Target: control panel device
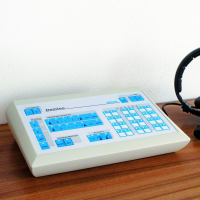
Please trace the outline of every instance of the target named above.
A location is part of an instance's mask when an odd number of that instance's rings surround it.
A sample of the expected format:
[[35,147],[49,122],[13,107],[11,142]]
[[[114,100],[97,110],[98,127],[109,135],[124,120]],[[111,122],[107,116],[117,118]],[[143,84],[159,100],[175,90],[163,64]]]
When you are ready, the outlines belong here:
[[179,129],[156,105],[138,86],[133,88],[121,89],[112,91],[85,93],[67,95],[14,101],[8,107],[6,113],[8,123],[16,141],[33,175],[37,177],[93,167],[148,157],[178,151],[187,145],[190,140],[188,136]]

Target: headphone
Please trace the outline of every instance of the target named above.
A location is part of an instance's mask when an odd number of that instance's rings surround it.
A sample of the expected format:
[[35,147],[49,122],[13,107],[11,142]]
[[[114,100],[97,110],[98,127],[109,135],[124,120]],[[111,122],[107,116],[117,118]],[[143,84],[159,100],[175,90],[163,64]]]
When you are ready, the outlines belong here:
[[[200,109],[200,97],[196,98],[194,102],[195,106],[195,107],[190,105],[188,102],[184,101],[183,100],[180,94],[182,90],[182,78],[184,71],[190,62],[195,58],[199,56],[200,56],[200,48],[197,48],[188,54],[181,62],[178,67],[175,75],[175,79],[174,83],[175,91],[177,97],[181,104],[183,111],[184,112],[190,113],[196,116],[199,116],[200,118],[200,110],[197,109]],[[197,126],[194,132],[195,138],[196,136],[199,140],[200,138],[200,125],[198,126]]]

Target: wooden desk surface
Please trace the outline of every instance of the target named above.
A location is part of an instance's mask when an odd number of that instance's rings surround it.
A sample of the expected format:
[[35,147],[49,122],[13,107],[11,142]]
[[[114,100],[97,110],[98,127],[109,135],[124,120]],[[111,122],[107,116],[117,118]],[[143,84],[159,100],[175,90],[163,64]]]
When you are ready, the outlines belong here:
[[[171,119],[191,138],[191,142],[183,149],[175,153],[158,156],[99,167],[37,178],[33,177],[12,135],[8,125],[0,125],[0,199],[62,199],[75,199],[79,200],[86,199],[116,199],[156,199],[160,200],[165,199],[169,200],[174,199],[200,199],[200,141],[193,137],[193,129],[200,123],[200,118],[182,112],[180,106],[167,106],[166,109]],[[160,106],[163,104],[157,104]]]

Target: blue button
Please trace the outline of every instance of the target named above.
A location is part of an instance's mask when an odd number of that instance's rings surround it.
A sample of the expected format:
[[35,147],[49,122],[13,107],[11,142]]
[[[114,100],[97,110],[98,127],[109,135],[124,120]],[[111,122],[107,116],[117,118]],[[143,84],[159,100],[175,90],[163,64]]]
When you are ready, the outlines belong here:
[[71,139],[72,138],[68,138],[64,139],[64,141],[67,147],[68,146],[74,145],[74,144]]
[[136,97],[134,96],[129,96],[128,98],[133,102],[137,101]]
[[48,126],[48,127],[51,133],[52,132],[57,132],[58,131],[56,127],[57,126]]
[[30,124],[32,128],[36,128],[40,126],[39,125],[37,121],[31,121]]
[[88,126],[89,126],[92,127],[90,126],[95,126],[95,124],[93,120],[88,120],[90,121],[87,121]]
[[84,120],[88,120],[91,119],[90,115],[88,114],[83,114],[82,116]]
[[72,126],[69,122],[68,124],[64,124],[64,127],[67,129],[65,130],[70,130],[74,128]]
[[102,140],[106,140],[106,138],[104,134],[102,133],[97,134],[99,135],[101,141]]
[[98,140],[96,138],[95,135],[87,135],[88,138],[90,142],[94,142]]
[[58,130],[58,131],[62,131],[66,130],[64,126],[65,125],[60,124],[62,125],[58,125],[56,126]]
[[25,109],[24,111],[27,116],[32,115],[33,115],[33,111],[30,109]]
[[67,117],[62,117],[60,118],[62,123],[68,123],[69,121]]
[[32,110],[34,114],[40,114],[41,112],[39,108],[33,108]]
[[54,124],[61,124],[62,123],[60,118],[53,118]]
[[76,117],[77,121],[81,121],[84,120],[82,115],[76,115]]
[[40,142],[45,142],[46,140],[44,136],[45,135],[36,135],[36,137],[39,143]]
[[63,140],[61,139],[59,140],[55,140],[56,143],[58,147],[62,147],[66,146]]
[[40,145],[40,146],[42,150],[50,149],[50,148],[47,142],[43,142],[38,144]]
[[102,125],[103,125],[102,121],[99,119],[98,119],[94,120],[94,121],[97,126]]
[[102,134],[104,135],[106,139],[112,139],[112,137],[110,133],[108,132]]
[[136,101],[143,101],[144,100],[141,95],[139,95],[137,96],[134,97],[138,100]]
[[39,128],[34,128],[33,130],[35,134],[35,135],[42,134],[43,134],[41,129]]
[[95,136],[97,141],[101,141],[102,139],[102,138],[101,134],[95,134]]
[[68,116],[68,118],[69,122],[73,122],[77,121],[76,117],[74,116]]
[[81,128],[81,127],[78,122],[74,122],[76,123],[71,123],[74,129],[76,129]]
[[47,125],[53,125],[54,124],[53,119],[46,119],[45,121]]
[[120,103],[127,103],[128,102],[126,98],[124,97],[122,97],[118,99],[122,102]]
[[98,119],[99,118],[97,114],[95,113],[90,113],[91,119]]
[[87,122],[85,121],[81,121],[83,122],[79,122],[79,123],[82,129],[83,128],[88,127]]

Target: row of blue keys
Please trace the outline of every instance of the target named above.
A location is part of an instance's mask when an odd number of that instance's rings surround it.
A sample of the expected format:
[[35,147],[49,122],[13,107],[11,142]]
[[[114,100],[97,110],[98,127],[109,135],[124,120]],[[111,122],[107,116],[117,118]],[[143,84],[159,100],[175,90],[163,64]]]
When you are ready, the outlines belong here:
[[73,140],[72,142],[71,138],[64,138],[66,139],[55,140],[56,143],[58,147],[61,147],[74,145]]
[[40,114],[41,112],[39,108],[33,108],[31,109],[25,109],[24,111],[26,115],[27,116],[36,114]]
[[49,126],[48,127],[50,131],[50,132],[54,132],[68,130],[82,128],[96,126],[103,125],[102,121],[99,119],[95,119],[97,120],[91,120],[79,122],[70,123],[62,124],[57,125]]
[[90,114],[75,115],[63,117],[54,118],[50,119],[46,119],[45,121],[47,125],[53,125],[65,123],[76,122],[80,121],[89,120],[99,119],[98,115],[95,113],[88,113]]
[[42,131],[40,127],[39,126],[38,122],[36,121],[31,121],[30,124],[33,129],[34,134],[36,135],[37,141],[38,141],[40,146],[42,150],[50,149],[50,148],[46,140],[45,136],[44,136]]
[[103,140],[112,139],[112,137],[110,133],[108,132],[104,132],[106,133],[100,133],[96,134],[88,135],[87,136],[90,142],[102,141]]

